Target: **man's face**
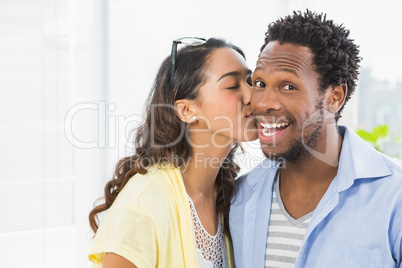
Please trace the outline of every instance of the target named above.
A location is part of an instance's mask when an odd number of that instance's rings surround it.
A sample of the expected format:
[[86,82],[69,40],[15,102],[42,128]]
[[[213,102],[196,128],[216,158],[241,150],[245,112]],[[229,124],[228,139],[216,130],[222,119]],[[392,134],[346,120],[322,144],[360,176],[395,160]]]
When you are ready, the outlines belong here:
[[259,136],[264,154],[269,158],[277,160],[285,160],[289,162],[294,162],[309,158],[309,154],[305,146],[314,149],[319,145],[325,126],[323,121],[325,94],[319,92],[319,76],[315,71],[312,65],[313,54],[309,48],[286,43],[281,45],[278,41],[273,41],[266,46],[259,57],[253,77],[253,87],[251,99],[251,108],[258,122]]

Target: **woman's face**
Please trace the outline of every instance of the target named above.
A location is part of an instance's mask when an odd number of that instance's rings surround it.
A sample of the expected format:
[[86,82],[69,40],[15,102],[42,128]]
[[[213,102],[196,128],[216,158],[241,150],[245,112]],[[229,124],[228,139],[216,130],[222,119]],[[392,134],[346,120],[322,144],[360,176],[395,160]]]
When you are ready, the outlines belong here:
[[212,144],[223,145],[230,142],[255,140],[258,134],[251,112],[250,108],[251,86],[251,71],[247,66],[244,58],[237,52],[230,48],[219,48],[212,53],[209,58],[206,69],[206,78],[205,83],[200,88],[197,100],[197,119],[191,126],[191,131],[198,131],[210,136]]

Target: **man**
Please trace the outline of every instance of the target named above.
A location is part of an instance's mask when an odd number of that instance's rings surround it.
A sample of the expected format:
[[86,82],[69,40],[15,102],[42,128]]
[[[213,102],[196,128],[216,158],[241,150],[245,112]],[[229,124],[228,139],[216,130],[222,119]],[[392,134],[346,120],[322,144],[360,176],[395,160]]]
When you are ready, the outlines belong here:
[[308,11],[304,13],[299,12],[270,24],[253,76],[253,87],[251,106],[259,127],[259,136],[263,151],[267,158],[259,167],[237,180],[237,192],[230,211],[230,228],[233,241],[236,267],[306,267],[311,268],[402,267],[402,167],[386,156],[377,152],[350,130],[337,124],[342,109],[355,90],[360,59],[358,47],[348,37],[350,32],[322,15]]

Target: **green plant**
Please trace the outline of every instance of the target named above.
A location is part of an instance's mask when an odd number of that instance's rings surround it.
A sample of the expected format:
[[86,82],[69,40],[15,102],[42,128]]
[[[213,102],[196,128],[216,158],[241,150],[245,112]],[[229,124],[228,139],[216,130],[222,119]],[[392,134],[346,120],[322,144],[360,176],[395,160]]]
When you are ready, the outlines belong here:
[[358,129],[356,132],[359,136],[367,142],[373,145],[373,147],[377,150],[383,153],[382,148],[384,143],[389,137],[389,130],[388,125],[384,124],[386,125],[381,125],[374,127],[373,128],[371,132],[366,131],[362,129]]

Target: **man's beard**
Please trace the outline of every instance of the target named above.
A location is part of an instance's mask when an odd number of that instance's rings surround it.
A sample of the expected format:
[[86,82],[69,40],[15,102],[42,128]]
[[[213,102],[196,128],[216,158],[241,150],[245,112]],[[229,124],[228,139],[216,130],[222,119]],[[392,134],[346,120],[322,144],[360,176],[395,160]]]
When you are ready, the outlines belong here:
[[[263,152],[268,159],[278,161],[283,163],[285,162],[292,163],[299,163],[308,159],[312,156],[310,152],[306,148],[315,148],[319,136],[323,127],[324,123],[324,119],[323,98],[321,98],[316,106],[315,110],[318,115],[317,120],[306,128],[303,128],[300,132],[300,138],[297,138],[292,141],[289,147],[289,149],[284,152],[274,153],[276,154],[267,153]],[[308,132],[305,130],[311,130]]]

